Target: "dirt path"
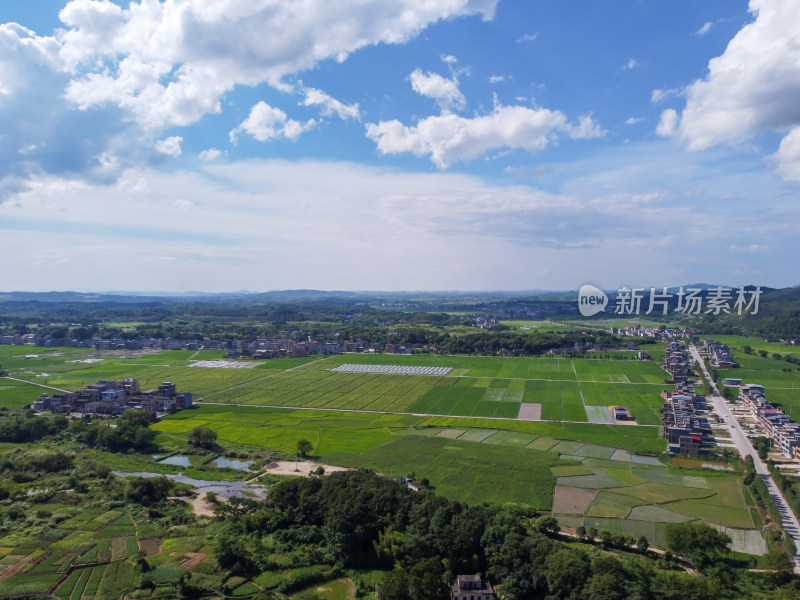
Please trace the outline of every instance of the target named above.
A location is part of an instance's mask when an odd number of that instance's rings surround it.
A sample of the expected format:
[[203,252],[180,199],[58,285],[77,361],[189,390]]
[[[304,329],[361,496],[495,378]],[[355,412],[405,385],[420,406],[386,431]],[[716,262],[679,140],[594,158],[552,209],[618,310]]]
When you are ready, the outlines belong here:
[[320,467],[323,468],[326,474],[339,471],[345,471],[349,469],[343,467],[316,463],[313,462],[280,460],[268,464],[265,469],[265,473],[280,475],[309,476],[312,471]]
[[214,515],[213,508],[214,510],[214,505],[205,499],[205,493],[202,493],[193,498],[178,496],[169,497],[171,500],[183,502],[190,505],[194,514],[197,516],[202,516],[213,517]]
[[189,552],[185,555],[189,558],[185,562],[179,565],[188,571],[190,571],[202,562],[207,556],[207,554],[201,553]]
[[70,393],[69,391],[51,386],[30,381],[9,376],[4,376],[3,378],[43,388],[53,390],[64,393]]

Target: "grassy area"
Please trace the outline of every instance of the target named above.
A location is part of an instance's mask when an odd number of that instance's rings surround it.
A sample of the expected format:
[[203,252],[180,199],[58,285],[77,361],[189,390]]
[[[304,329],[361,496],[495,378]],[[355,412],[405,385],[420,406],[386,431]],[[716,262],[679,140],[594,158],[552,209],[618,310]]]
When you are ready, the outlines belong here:
[[[511,358],[471,356],[407,355],[340,355],[324,358],[262,360],[254,369],[199,368],[188,366],[210,353],[217,357],[218,351],[167,351],[129,358],[130,353],[111,352],[93,353],[84,349],[48,349],[24,348],[25,353],[38,355],[24,359],[19,346],[0,348],[9,360],[11,375],[64,389],[75,390],[99,379],[138,378],[143,389],[154,388],[163,381],[173,381],[179,389],[193,392],[197,399],[213,403],[421,413],[463,417],[516,418],[521,402],[541,403],[543,420],[588,422],[584,405],[602,407],[614,404],[626,406],[641,424],[657,425],[661,401],[658,395],[665,374],[655,363],[612,359]],[[439,366],[447,366],[453,369],[449,376],[415,376],[333,372],[329,369],[346,363]],[[19,406],[31,403],[43,390],[5,380],[0,387],[0,405]]]
[[361,453],[341,451],[327,455],[326,460],[346,466],[365,467],[393,476],[413,474],[418,479],[427,478],[438,493],[448,497],[470,503],[493,502],[502,503],[511,502],[529,505],[546,511],[551,508],[555,479],[550,471],[550,465],[566,464],[553,454],[529,449],[513,453],[504,447],[437,438],[405,436],[383,446]]

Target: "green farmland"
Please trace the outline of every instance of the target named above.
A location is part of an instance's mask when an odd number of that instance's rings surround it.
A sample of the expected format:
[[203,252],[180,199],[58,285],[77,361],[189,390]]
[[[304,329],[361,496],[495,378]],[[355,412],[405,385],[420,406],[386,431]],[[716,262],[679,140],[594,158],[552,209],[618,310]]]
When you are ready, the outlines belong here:
[[732,369],[719,369],[722,378],[735,378],[742,379],[743,383],[757,383],[764,386],[766,398],[774,405],[779,406],[796,420],[800,420],[800,366],[770,357],[763,357],[735,352],[735,360],[742,366]]
[[756,509],[742,487],[739,474],[679,467],[636,452],[658,452],[663,446],[655,428],[461,418],[230,406],[206,406],[173,415],[152,426],[161,432],[160,443],[181,445],[192,427],[206,425],[217,431],[223,443],[283,451],[292,456],[300,439],[312,440],[314,459],[324,464],[368,468],[390,476],[407,475],[427,479],[439,494],[471,503],[518,503],[553,512],[565,526],[583,525],[640,536],[662,543],[665,523],[698,519],[730,528],[739,550],[759,554],[765,550]]
[[[92,353],[84,349],[38,349],[13,346],[0,348],[0,356],[13,377],[60,389],[75,390],[100,379],[138,378],[144,390],[154,388],[163,381],[175,382],[179,390],[191,390],[199,401],[220,404],[355,410],[510,419],[517,418],[522,403],[541,405],[541,420],[558,422],[608,422],[608,418],[597,421],[587,415],[587,407],[627,406],[640,425],[657,425],[664,371],[655,363],[630,360],[538,358],[511,358],[423,355],[341,355],[325,358],[267,360],[256,363],[254,368],[238,369],[191,367],[196,361],[222,357],[222,352],[168,351],[133,357],[121,352]],[[346,363],[388,365],[444,366],[453,369],[447,376],[403,375],[334,372],[329,370]],[[43,388],[28,388],[8,379],[0,387],[0,403],[8,396],[7,405],[31,403]]]

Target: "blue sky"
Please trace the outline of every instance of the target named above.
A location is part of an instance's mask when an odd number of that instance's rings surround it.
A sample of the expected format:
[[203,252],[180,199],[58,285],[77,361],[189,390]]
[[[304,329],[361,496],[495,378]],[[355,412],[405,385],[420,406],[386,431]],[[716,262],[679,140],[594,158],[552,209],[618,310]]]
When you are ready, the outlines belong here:
[[649,0],[546,4],[527,0],[343,0],[339,2],[263,0],[90,0],[21,2],[0,0],[0,252],[0,287],[7,290],[263,290],[297,288],[379,290],[460,289],[575,289],[589,280],[605,287],[678,285],[699,282],[784,286],[800,284],[795,258],[800,250],[800,12],[791,0],[681,2]]

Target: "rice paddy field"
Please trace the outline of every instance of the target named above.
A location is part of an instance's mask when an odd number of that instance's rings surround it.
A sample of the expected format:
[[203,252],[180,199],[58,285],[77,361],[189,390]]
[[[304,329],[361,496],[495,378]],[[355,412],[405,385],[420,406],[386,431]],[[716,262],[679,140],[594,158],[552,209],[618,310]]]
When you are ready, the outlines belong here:
[[159,441],[182,441],[190,429],[200,423],[216,429],[222,441],[293,452],[299,439],[312,441],[314,458],[326,464],[369,468],[390,476],[410,476],[428,479],[437,493],[471,503],[519,503],[552,512],[565,527],[584,524],[662,543],[665,523],[700,520],[725,528],[735,538],[735,550],[760,555],[767,549],[759,531],[761,522],[754,504],[741,485],[741,477],[733,472],[699,468],[699,464],[664,463],[662,458],[635,453],[657,440],[624,435],[631,427],[461,418],[248,407],[207,406],[170,416],[153,426],[160,431]]
[[[12,376],[59,389],[76,390],[99,379],[138,378],[144,390],[154,388],[163,381],[175,382],[179,390],[190,390],[197,399],[208,403],[354,410],[509,419],[517,418],[522,403],[540,405],[542,421],[609,423],[603,412],[610,404],[626,406],[640,425],[659,425],[660,393],[665,373],[655,363],[626,360],[538,358],[510,358],[424,355],[341,355],[323,358],[261,360],[254,368],[242,369],[192,367],[197,361],[222,359],[222,351],[166,351],[158,353],[91,352],[85,349],[42,349],[14,346],[0,348],[0,359]],[[408,366],[451,368],[447,375],[413,375],[331,371],[344,364],[408,367]],[[7,378],[0,386],[0,403],[8,396],[7,404],[28,404],[45,389],[28,390]]]
[[588,452],[578,447],[563,458],[580,460],[580,466],[550,467],[556,479],[553,513],[563,525],[593,527],[636,536],[644,535],[658,544],[663,544],[664,528],[667,523],[701,520],[730,532],[736,551],[759,555],[766,553],[766,544],[759,530],[761,521],[754,503],[741,483],[741,477],[732,473],[723,473],[705,469],[680,468],[657,461],[641,462],[643,458],[617,451],[609,457],[600,457],[596,451]]

